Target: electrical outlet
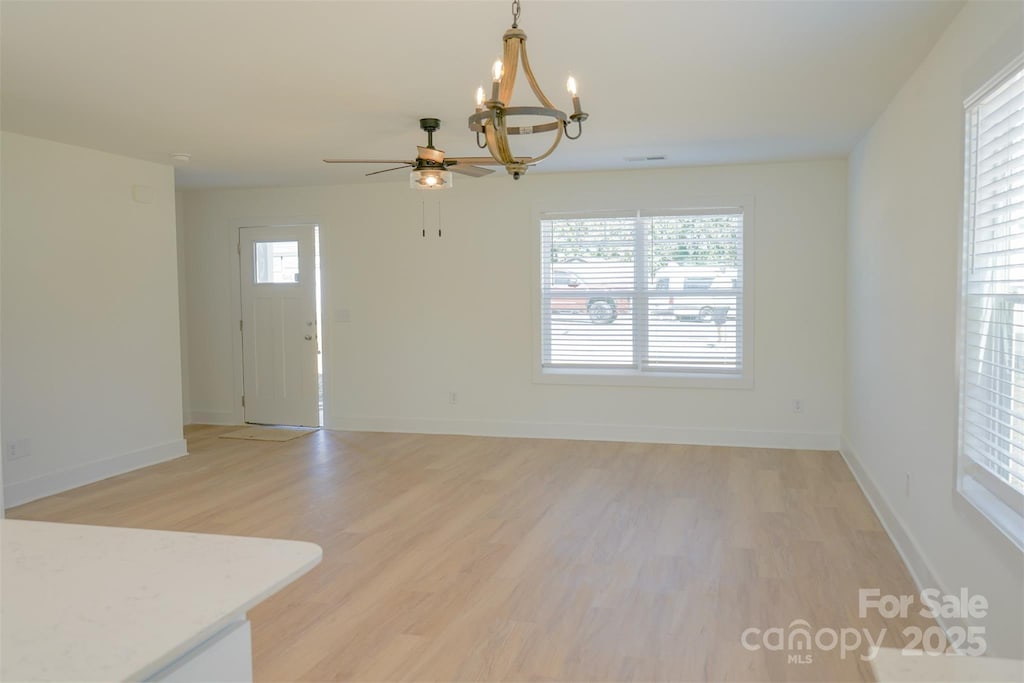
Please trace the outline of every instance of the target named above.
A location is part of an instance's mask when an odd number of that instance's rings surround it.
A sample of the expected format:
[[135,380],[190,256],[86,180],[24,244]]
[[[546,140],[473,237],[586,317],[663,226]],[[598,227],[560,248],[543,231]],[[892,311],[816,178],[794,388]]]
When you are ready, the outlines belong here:
[[449,392],[449,403],[452,404],[457,404],[458,400],[458,396],[456,392],[452,391],[453,392]]
[[31,441],[26,438],[6,442],[4,446],[4,456],[5,460],[11,461],[29,457],[31,454]]
[[794,399],[792,402],[792,411],[795,413],[803,413],[804,408],[802,399]]

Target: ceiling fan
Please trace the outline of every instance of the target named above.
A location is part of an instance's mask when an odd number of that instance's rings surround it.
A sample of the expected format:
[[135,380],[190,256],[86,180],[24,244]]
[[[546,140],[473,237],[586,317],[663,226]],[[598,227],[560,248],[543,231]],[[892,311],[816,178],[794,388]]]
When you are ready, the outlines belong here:
[[366,173],[367,176],[408,168],[413,168],[410,176],[410,186],[416,189],[445,189],[452,186],[452,172],[473,177],[479,177],[494,173],[493,169],[483,168],[482,165],[502,165],[491,157],[446,157],[445,152],[434,147],[432,134],[440,128],[441,122],[436,118],[420,118],[419,123],[421,129],[428,134],[427,146],[418,146],[418,156],[412,161],[369,159],[324,159],[324,163],[375,164],[401,164],[397,167]]

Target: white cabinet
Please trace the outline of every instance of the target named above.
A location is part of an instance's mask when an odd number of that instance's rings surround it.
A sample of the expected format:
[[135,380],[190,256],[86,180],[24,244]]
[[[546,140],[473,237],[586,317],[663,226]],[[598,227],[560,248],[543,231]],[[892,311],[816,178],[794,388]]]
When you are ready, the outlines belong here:
[[165,683],[203,683],[213,681],[220,683],[251,683],[253,678],[252,669],[252,655],[250,622],[246,618],[231,624],[215,635],[157,673],[150,680]]

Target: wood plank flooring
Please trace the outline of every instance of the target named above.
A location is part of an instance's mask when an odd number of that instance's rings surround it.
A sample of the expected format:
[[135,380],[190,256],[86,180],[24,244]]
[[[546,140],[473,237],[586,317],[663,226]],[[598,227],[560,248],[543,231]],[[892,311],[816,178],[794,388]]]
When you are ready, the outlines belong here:
[[8,510],[12,518],[299,539],[321,544],[325,560],[316,570],[252,611],[255,677],[262,681],[509,681],[870,680],[870,668],[855,655],[814,650],[809,664],[787,663],[787,652],[745,650],[739,639],[746,628],[784,627],[799,618],[816,628],[888,629],[884,644],[901,647],[903,627],[931,625],[919,619],[858,618],[858,588],[878,588],[884,594],[914,594],[908,573],[841,458],[836,453],[711,447],[323,431],[284,444],[217,439],[232,427],[191,426],[186,431],[191,455]]

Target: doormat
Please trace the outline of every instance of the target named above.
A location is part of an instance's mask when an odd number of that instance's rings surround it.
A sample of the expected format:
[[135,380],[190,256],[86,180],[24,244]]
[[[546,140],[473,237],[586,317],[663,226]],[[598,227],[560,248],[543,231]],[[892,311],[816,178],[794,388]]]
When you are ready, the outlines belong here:
[[282,427],[248,427],[220,435],[219,438],[247,440],[252,440],[282,442],[287,441],[313,433],[317,429]]

